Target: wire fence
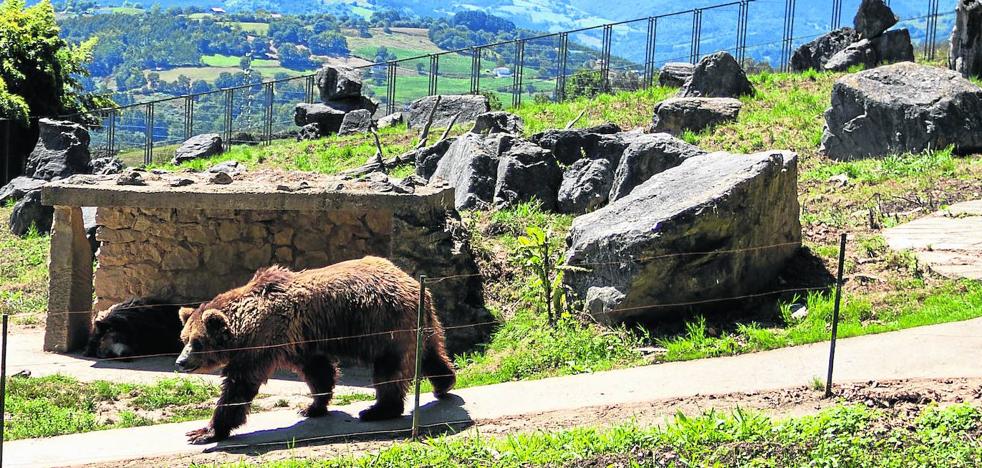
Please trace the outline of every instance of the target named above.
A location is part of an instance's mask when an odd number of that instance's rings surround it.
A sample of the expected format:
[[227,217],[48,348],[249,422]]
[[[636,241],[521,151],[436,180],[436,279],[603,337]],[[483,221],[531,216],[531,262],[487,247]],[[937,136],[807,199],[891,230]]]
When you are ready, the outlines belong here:
[[[567,100],[582,76],[589,76],[587,94],[645,89],[653,85],[660,65],[674,60],[695,63],[708,53],[725,49],[747,66],[751,61],[784,71],[789,70],[792,53],[801,44],[842,25],[842,14],[858,10],[859,0],[826,0],[828,7],[810,4],[799,11],[795,0],[738,0],[590,27],[356,66],[364,81],[363,92],[380,103],[378,112],[387,114],[407,109],[412,101],[433,94],[493,94],[506,107],[518,106],[529,100],[557,102]],[[293,123],[294,106],[301,102],[312,103],[319,100],[315,75],[310,74],[155,100],[55,118],[89,121],[94,155],[117,155],[126,165],[135,166],[169,162],[178,144],[193,136],[212,133],[222,136],[226,148],[234,144],[269,144],[275,140],[295,136],[297,128]],[[919,33],[926,59],[935,60],[940,34],[953,28],[954,0],[929,0],[926,4],[894,6],[902,19],[899,25]],[[24,161],[14,161],[5,146],[4,182],[23,171]],[[781,40],[758,40],[776,29],[782,31]],[[8,144],[12,135],[7,121],[4,127]],[[680,39],[677,31],[690,31],[688,38]]]

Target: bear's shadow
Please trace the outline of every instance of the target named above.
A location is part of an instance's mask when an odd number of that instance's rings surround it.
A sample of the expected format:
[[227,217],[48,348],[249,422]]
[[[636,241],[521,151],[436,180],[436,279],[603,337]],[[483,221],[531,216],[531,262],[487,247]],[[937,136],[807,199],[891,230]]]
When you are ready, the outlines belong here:
[[[356,415],[333,409],[326,417],[302,419],[299,415],[300,420],[290,426],[236,434],[212,447],[205,449],[204,453],[221,452],[256,455],[286,448],[325,445],[358,441],[408,439],[411,435],[412,414],[381,421],[361,422]],[[442,399],[430,401],[420,407],[419,422],[420,434],[430,436],[455,433],[472,426],[474,422],[464,407],[464,400],[458,395],[450,394]]]

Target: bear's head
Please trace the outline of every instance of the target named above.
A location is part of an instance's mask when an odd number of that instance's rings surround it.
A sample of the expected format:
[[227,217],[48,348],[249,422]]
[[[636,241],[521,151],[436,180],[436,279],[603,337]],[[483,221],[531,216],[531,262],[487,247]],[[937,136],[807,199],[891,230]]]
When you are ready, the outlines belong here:
[[231,348],[232,338],[228,323],[228,317],[220,309],[209,307],[213,304],[205,304],[195,309],[186,306],[180,310],[180,317],[183,324],[181,339],[185,345],[180,355],[175,362],[178,371],[187,373],[196,372],[208,372],[221,367],[228,363],[231,353],[225,350]]

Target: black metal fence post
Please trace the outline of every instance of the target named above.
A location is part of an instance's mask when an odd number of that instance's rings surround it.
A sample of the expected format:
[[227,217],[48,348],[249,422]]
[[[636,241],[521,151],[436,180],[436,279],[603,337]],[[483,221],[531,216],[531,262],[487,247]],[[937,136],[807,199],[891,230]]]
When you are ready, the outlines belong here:
[[513,71],[512,103],[512,107],[518,107],[521,103],[523,80],[524,58],[524,40],[517,40],[515,43],[515,67]]
[[825,397],[830,397],[832,394],[832,390],[834,359],[837,339],[837,331],[843,283],[843,278],[847,235],[843,232],[840,236],[840,241],[838,261],[838,265],[832,322],[829,358],[825,392]]
[[386,85],[387,109],[387,114],[391,114],[395,112],[396,106],[396,90],[397,70],[397,66],[396,62],[390,62],[387,63],[387,81]]
[[7,371],[6,360],[8,344],[8,326],[9,314],[3,314],[2,319],[2,338],[3,336],[2,350],[0,350],[0,466],[2,466],[3,454],[3,441],[5,426],[5,407],[6,387]]
[[790,71],[790,60],[792,52],[793,42],[794,19],[796,4],[795,0],[786,0],[783,36],[782,45],[781,64],[780,69],[785,72]]
[[841,22],[842,0],[832,0],[832,10],[829,31],[840,28]]
[[743,66],[746,59],[746,51],[747,29],[749,14],[749,8],[750,2],[747,0],[742,0],[739,6],[739,9],[737,31],[736,56],[738,62]]
[[428,95],[432,96],[438,94],[439,59],[439,54],[433,54],[429,56],[430,60],[429,69],[429,86]]
[[114,155],[115,151],[115,141],[116,123],[118,110],[112,109],[109,114],[109,124],[107,132],[107,138],[108,156]]
[[184,118],[184,132],[183,136],[185,140],[189,139],[192,135],[193,129],[193,117],[194,103],[193,96],[190,95],[185,97],[184,109],[185,113]]
[[602,92],[607,92],[611,89],[610,80],[611,56],[613,26],[608,24],[603,26],[603,38],[601,64]]
[[656,66],[656,62],[655,55],[656,51],[657,29],[657,18],[653,17],[649,17],[647,27],[647,38],[645,48],[646,53],[645,58],[644,76],[642,86],[646,89],[653,85]]
[[480,56],[481,52],[480,48],[472,47],[471,50],[471,59],[470,82],[470,94],[479,94],[480,63]]
[[940,0],[929,0],[929,10],[926,22],[926,29],[924,49],[924,54],[928,60],[934,60],[936,53],[936,44],[937,26],[939,14],[939,4]]
[[425,287],[426,275],[420,275],[419,280],[419,292],[416,337],[415,369],[414,380],[414,407],[412,417],[411,435],[413,441],[417,441],[418,437],[421,377],[422,370],[421,368],[423,341],[422,333],[423,329],[423,320],[425,308]]
[[264,107],[265,112],[264,116],[265,120],[264,125],[264,140],[266,145],[271,144],[272,140],[273,117],[274,87],[274,83],[270,82],[265,84]]
[[223,132],[225,137],[225,150],[231,149],[231,142],[233,114],[234,90],[235,89],[229,88],[225,90],[224,124]]
[[153,152],[153,137],[154,115],[154,104],[151,102],[146,104],[145,123],[145,136],[144,159],[144,164],[148,165],[152,164]]
[[568,33],[564,32],[559,35],[558,67],[556,87],[556,102],[562,102],[566,99],[565,93],[567,69],[568,47]]
[[690,50],[690,62],[695,65],[700,59],[700,46],[702,22],[702,9],[694,9],[693,11]]
[[305,93],[306,103],[310,104],[314,103],[315,99],[314,93],[315,85],[315,75],[307,75],[305,82]]

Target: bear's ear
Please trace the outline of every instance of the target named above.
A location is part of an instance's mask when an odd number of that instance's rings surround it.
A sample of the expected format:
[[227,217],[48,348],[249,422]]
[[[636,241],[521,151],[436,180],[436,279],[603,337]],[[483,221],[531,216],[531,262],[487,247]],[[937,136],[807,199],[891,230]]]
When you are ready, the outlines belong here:
[[228,326],[228,320],[225,314],[215,309],[209,309],[204,311],[201,317],[207,331],[209,335],[218,335],[225,332]]
[[193,313],[195,309],[190,307],[181,307],[179,310],[179,317],[182,324],[186,323],[187,321]]

